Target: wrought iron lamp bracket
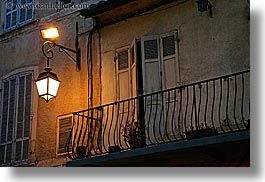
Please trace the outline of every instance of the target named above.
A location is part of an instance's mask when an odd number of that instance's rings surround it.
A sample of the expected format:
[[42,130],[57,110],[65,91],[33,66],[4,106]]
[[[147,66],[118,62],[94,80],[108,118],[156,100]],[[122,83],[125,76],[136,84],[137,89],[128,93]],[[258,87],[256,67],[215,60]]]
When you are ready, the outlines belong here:
[[[60,53],[64,53],[73,60],[76,64],[76,69],[79,71],[81,68],[81,52],[79,47],[78,38],[78,25],[76,22],[76,35],[75,46],[75,50],[64,46],[56,43],[55,41],[48,40],[43,43],[42,48],[43,55],[47,58],[48,62],[50,62],[48,61],[54,57],[54,55],[53,48],[56,47],[58,48]],[[74,57],[69,53],[71,53],[75,54],[75,57]]]
[[[75,50],[65,47],[52,41],[45,41],[42,46],[42,51],[44,56],[48,59],[52,59],[54,56],[53,48],[56,47],[58,47],[60,53],[64,53],[73,60],[76,64],[77,70],[80,70],[81,67],[80,62],[80,56],[81,56],[80,52],[80,48],[78,48]],[[70,52],[76,54],[76,57],[73,57],[70,53]]]

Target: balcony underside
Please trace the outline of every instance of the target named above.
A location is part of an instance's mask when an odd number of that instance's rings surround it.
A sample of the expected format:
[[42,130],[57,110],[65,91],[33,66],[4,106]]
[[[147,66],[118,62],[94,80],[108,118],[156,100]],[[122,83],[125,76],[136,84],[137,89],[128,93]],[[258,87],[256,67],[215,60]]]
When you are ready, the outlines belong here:
[[246,130],[233,133],[225,134],[189,140],[180,141],[157,145],[150,146],[143,148],[134,149],[110,154],[75,160],[70,162],[65,166],[72,167],[90,166],[99,167],[121,166],[132,167],[154,167],[173,166],[177,167],[194,166],[216,167],[219,166],[250,166],[250,161],[249,157],[250,149],[250,134],[249,130]]

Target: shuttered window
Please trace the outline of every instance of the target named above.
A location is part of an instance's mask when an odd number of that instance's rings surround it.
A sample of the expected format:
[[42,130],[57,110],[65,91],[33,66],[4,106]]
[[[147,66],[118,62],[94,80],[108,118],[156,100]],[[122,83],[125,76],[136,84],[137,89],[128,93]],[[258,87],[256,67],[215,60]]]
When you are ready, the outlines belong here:
[[[57,153],[58,155],[62,155],[66,153],[65,148],[66,144],[71,132],[72,126],[72,122],[73,118],[71,114],[70,116],[66,116],[60,117],[58,118],[58,122],[57,145]],[[70,143],[70,146],[69,151],[71,151],[71,147],[72,143]]]
[[29,22],[33,20],[34,8],[34,0],[5,0],[5,4],[4,5],[5,9],[5,13],[4,30],[7,31],[16,28]]
[[129,47],[124,47],[124,48],[117,50],[116,51],[117,62],[116,60],[117,68],[117,99],[120,100],[126,99],[130,97],[130,71],[129,66],[130,68],[129,57]]
[[28,160],[29,156],[29,146],[31,123],[32,97],[32,82],[33,76],[32,72],[28,72],[20,74],[11,77],[2,81],[2,87],[1,112],[0,126],[1,130],[0,131],[0,165],[8,165],[19,164]]
[[179,79],[178,53],[177,51],[177,35],[175,31],[171,32],[168,32],[164,34],[159,35],[147,36],[141,38],[142,60],[143,87],[144,93],[150,93],[174,87],[178,85]]
[[117,59],[116,63],[117,75],[117,100],[122,100],[127,99],[131,97],[136,96],[136,45],[136,38],[131,44],[130,46],[125,46],[116,50],[116,55]]

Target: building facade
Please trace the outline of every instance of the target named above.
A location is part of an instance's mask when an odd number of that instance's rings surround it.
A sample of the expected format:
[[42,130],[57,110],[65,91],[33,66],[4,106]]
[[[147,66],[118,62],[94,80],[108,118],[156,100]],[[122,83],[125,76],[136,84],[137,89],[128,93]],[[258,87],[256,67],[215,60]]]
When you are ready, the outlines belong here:
[[[101,1],[89,0],[87,1],[65,1],[71,8],[39,8],[25,9],[14,6],[15,1],[1,1],[0,57],[1,103],[0,131],[1,135],[0,148],[0,165],[15,166],[189,166],[214,166],[218,162],[218,166],[250,166],[249,126],[250,122],[249,97],[250,66],[249,35],[249,2],[236,0],[231,1],[225,0],[198,1],[192,0],[160,0],[150,1],[128,0],[116,2],[112,0]],[[58,27],[60,36],[55,42],[68,47],[75,47],[75,31],[76,21],[78,25],[78,41],[81,52],[81,68],[78,72],[73,61],[59,50],[54,49],[54,57],[50,61],[51,68],[58,76],[61,82],[56,98],[47,103],[39,97],[34,81],[46,66],[46,59],[42,53],[43,40],[40,35],[40,29],[52,26]],[[57,1],[26,1],[17,3],[42,4],[46,3],[61,4]],[[12,2],[13,8],[7,7]]]

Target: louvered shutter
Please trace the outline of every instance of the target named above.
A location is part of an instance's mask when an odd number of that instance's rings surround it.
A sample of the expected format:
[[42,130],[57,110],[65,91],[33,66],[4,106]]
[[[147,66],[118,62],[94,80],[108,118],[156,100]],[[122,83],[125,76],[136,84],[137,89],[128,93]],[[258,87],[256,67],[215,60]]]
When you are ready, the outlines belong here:
[[2,95],[2,105],[1,122],[0,124],[1,128],[0,149],[3,153],[0,157],[0,164],[9,164],[14,163],[18,164],[29,159],[29,144],[31,124],[32,94],[32,72],[28,72],[26,73],[19,74],[16,76],[14,76],[3,81],[2,88],[3,88]]
[[[0,164],[4,164],[6,161],[6,153],[7,147],[6,143],[7,139],[7,130],[8,124],[7,126],[8,120],[8,112],[9,94],[9,81],[4,81],[2,85],[3,90],[2,100],[2,104],[1,125],[1,130],[0,147]],[[10,158],[11,160],[11,157]]]
[[[136,59],[137,51],[137,43],[135,38],[130,47],[130,77],[131,97],[136,97],[137,95],[137,63]],[[138,100],[134,100],[130,102],[130,107],[129,111],[130,113],[130,118],[133,118],[134,121],[138,120],[138,110],[139,104]]]
[[15,87],[16,80],[14,79],[13,78],[10,82],[9,100],[9,112],[8,116],[9,114],[8,121],[8,133],[7,140],[8,142],[12,142],[13,136],[14,121],[15,117],[15,90],[16,92]]
[[8,116],[9,100],[9,81],[7,81],[3,83],[3,87],[1,88],[3,88],[2,107],[2,114],[1,131],[1,144],[5,143],[7,141],[6,136],[7,138],[7,128]]
[[[161,84],[161,76],[160,59],[160,55],[159,36],[149,36],[141,38],[142,60],[142,64],[143,86],[143,90],[144,94],[160,91],[162,89]],[[159,132],[161,120],[163,121],[162,106],[162,94],[158,94],[153,97],[146,97],[145,100],[145,126],[149,126],[146,131],[146,135],[148,135],[147,145],[148,144],[155,141],[157,136],[159,136]]]
[[[57,154],[65,154],[65,147],[68,139],[71,132],[72,126],[72,116],[67,116],[69,117],[65,117],[59,118],[58,123],[58,133]],[[72,142],[71,141],[69,151],[71,151],[72,146]]]
[[128,49],[124,49],[126,50],[117,51],[117,80],[118,100],[121,100],[126,99],[130,97],[130,73],[129,64]]
[[16,81],[14,77],[11,79],[3,82],[3,96],[2,101],[3,99],[2,106],[2,112],[1,133],[1,143],[0,141],[1,148],[1,152],[4,151],[3,155],[1,155],[0,164],[3,163],[11,163],[12,157],[12,151],[13,131],[14,127],[15,107],[15,85]]
[[142,55],[142,61],[143,81],[143,89],[144,93],[149,93],[161,90],[161,78],[160,71],[161,73],[160,66],[160,60],[159,41],[159,37],[157,36],[147,36],[149,37],[144,37],[141,39]]
[[171,33],[163,35],[160,37],[161,47],[161,56],[162,80],[162,88],[165,89],[171,88],[177,86],[179,79],[179,73],[177,56],[176,45],[177,47],[176,40],[176,34],[174,33]]
[[31,119],[31,113],[32,107],[31,109],[32,99],[32,74],[30,73],[31,74],[26,74],[22,76],[18,77],[18,101],[17,120],[16,124],[17,124],[16,130],[16,134],[15,155],[15,161],[27,160],[29,156],[29,140],[31,125],[30,127]]
[[23,129],[24,113],[24,102],[25,86],[25,77],[23,76],[21,77],[19,77],[18,92],[18,105],[17,122],[17,126],[16,139],[24,138],[23,137]]
[[[179,67],[177,57],[178,59],[177,52],[177,41],[176,32],[172,32],[160,36],[161,48],[161,57],[162,79],[162,86],[163,90],[166,89],[172,88],[178,86],[179,80]],[[170,92],[165,92],[163,95],[163,101],[164,109],[170,111],[166,113],[164,113],[164,120],[163,129],[162,133],[167,133],[168,136],[173,136],[171,123],[173,117],[173,119],[177,119],[179,113],[175,113],[173,114],[174,109],[180,107],[180,103],[178,101],[180,100],[180,96],[178,92],[176,93],[172,91]],[[182,126],[181,121],[178,121],[178,124]]]
[[24,137],[28,137],[30,136],[30,132],[31,126],[30,127],[31,120],[32,100],[32,75],[28,75],[26,76],[26,80],[25,97],[25,108],[24,125]]

